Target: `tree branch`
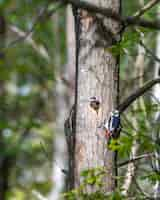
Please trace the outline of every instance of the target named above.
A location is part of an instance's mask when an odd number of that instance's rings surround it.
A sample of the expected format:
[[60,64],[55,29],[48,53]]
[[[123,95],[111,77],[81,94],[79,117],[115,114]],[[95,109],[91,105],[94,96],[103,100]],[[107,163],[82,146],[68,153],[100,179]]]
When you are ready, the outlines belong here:
[[[60,2],[63,4],[70,4],[74,6],[75,7],[86,10],[92,13],[98,13],[106,17],[109,17],[115,20],[116,21],[122,21],[122,19],[121,15],[120,15],[116,12],[115,12],[111,9],[108,8],[98,7],[96,5],[83,1],[67,0],[58,0],[59,3]],[[53,0],[56,1],[57,1],[57,0]]]
[[155,156],[154,153],[150,153],[142,155],[141,155],[129,160],[123,162],[118,164],[118,165],[116,166],[121,167],[130,163],[132,163],[141,159],[147,158]]
[[37,15],[36,15],[34,20],[33,20],[31,28],[25,33],[26,34],[22,36],[22,33],[20,37],[19,37],[15,40],[11,42],[8,46],[8,47],[13,45],[20,41],[22,41],[26,39],[32,34],[34,30],[36,25],[38,24],[36,23],[40,23],[39,22],[45,14],[47,10],[49,4],[47,3],[44,7],[40,9]]
[[150,9],[155,5],[160,2],[160,0],[153,0],[149,1],[146,5],[143,6],[145,7],[143,7],[133,15],[133,16],[138,18],[144,14],[144,13]]
[[137,19],[137,17],[132,16],[130,17],[131,16],[124,18],[122,22],[124,24],[127,26],[132,26],[130,25],[134,26],[138,26],[146,28],[155,29],[159,30],[160,28],[160,22],[157,20],[151,21],[147,20],[140,18],[142,19]]
[[[12,32],[18,35],[18,37],[22,39],[23,38],[26,43],[32,46],[33,49],[44,58],[48,61],[50,60],[50,58],[48,54],[48,53],[45,48],[41,45],[36,44],[35,42],[30,35],[29,35],[25,32],[21,30],[17,27],[13,25],[10,25],[9,28]],[[20,40],[15,40],[18,41]]]
[[156,84],[159,83],[160,83],[160,78],[158,78],[153,80],[152,80],[144,84],[143,86],[139,88],[124,100],[119,106],[119,108],[118,108],[120,113],[123,113],[135,100],[141,96],[146,92],[152,87]]
[[19,42],[24,41],[25,41],[32,46],[34,50],[35,50],[43,57],[44,57],[48,62],[50,58],[47,51],[46,50],[42,45],[37,45],[31,37],[33,32],[34,32],[35,28],[38,23],[42,23],[43,20],[52,16],[58,9],[62,7],[62,4],[59,4],[54,8],[50,11],[47,10],[49,5],[49,3],[47,3],[45,7],[40,10],[38,14],[33,21],[32,24],[31,28],[27,31],[25,32],[21,30],[17,27],[13,25],[11,25],[9,26],[10,30],[18,35],[18,38],[10,42],[6,48],[4,49],[10,48],[8,47],[13,46]]
[[[117,13],[115,12],[111,9],[100,7],[98,7],[90,3],[84,2],[84,1],[66,0],[58,0],[59,3],[60,1],[63,4],[71,4],[76,7],[82,9],[86,10],[92,13],[97,13],[109,18],[111,18],[116,21],[120,22],[122,25],[129,26],[131,25],[136,26],[141,26],[146,28],[159,29],[160,29],[160,22],[158,20],[152,21],[147,20],[143,19],[137,19],[137,16],[133,16],[123,17]],[[57,0],[53,0],[53,1],[57,1]],[[147,7],[149,7],[148,5]]]
[[146,53],[147,53],[152,57],[154,57],[152,58],[156,60],[154,61],[160,62],[160,58],[155,55],[150,49],[146,47],[144,43],[143,43],[141,40],[139,44],[145,49]]

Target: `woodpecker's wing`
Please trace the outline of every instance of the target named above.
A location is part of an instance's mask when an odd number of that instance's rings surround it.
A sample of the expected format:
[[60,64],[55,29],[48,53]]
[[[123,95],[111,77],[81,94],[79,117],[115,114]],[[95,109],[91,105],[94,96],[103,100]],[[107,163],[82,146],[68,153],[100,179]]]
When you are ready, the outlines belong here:
[[112,128],[116,129],[119,128],[120,124],[120,117],[118,116],[113,116],[112,124]]

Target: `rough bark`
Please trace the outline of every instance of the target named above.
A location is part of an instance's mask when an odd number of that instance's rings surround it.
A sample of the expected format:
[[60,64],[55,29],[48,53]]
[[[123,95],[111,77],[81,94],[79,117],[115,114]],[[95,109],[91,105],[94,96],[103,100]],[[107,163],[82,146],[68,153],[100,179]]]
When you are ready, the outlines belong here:
[[[118,81],[118,58],[112,55],[109,49],[114,43],[112,36],[113,34],[118,41],[120,38],[119,33],[119,24],[109,19],[98,18],[97,16],[92,16],[85,11],[81,10],[80,13],[81,18],[80,23],[81,28],[80,33],[80,44],[79,61],[78,76],[77,93],[76,116],[76,133],[75,156],[75,167],[74,171],[75,179],[75,187],[79,187],[83,180],[80,174],[83,170],[90,169],[97,167],[104,167],[106,171],[106,174],[104,178],[104,186],[103,190],[106,192],[112,192],[115,188],[115,181],[114,177],[115,173],[114,166],[115,168],[115,153],[107,148],[107,142],[102,130],[97,127],[108,117],[110,112],[117,107]],[[120,0],[95,0],[94,4],[101,7],[110,8],[119,14],[120,10]],[[100,102],[100,108],[98,113],[90,107],[89,102],[90,97],[96,97]],[[86,191],[91,192],[95,191],[95,187],[88,187]],[[91,0],[86,2],[94,3]],[[112,34],[107,34],[112,32]]]

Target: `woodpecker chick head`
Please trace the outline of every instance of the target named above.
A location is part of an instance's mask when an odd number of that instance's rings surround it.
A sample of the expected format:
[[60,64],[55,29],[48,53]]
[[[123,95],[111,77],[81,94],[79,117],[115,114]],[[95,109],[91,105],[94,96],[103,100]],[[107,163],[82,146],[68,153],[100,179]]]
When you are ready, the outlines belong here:
[[98,114],[98,111],[100,107],[100,101],[95,97],[91,97],[90,100],[90,105],[92,109],[94,109]]

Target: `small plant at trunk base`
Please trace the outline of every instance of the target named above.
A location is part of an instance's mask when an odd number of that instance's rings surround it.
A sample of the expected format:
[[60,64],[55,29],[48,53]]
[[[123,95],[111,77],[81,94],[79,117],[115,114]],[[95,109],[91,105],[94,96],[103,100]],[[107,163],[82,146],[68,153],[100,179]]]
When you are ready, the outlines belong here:
[[[82,171],[81,176],[82,180],[83,178],[83,183],[77,188],[63,194],[63,199],[70,200],[78,200],[76,199],[83,200],[120,200],[125,198],[121,195],[120,191],[117,190],[117,191],[111,193],[107,193],[103,192],[104,183],[103,179],[105,176],[106,172],[104,168],[102,167],[99,167],[95,168],[89,169]],[[91,192],[89,193],[86,192],[86,188],[90,188]],[[94,191],[92,191],[93,185],[94,187]]]

